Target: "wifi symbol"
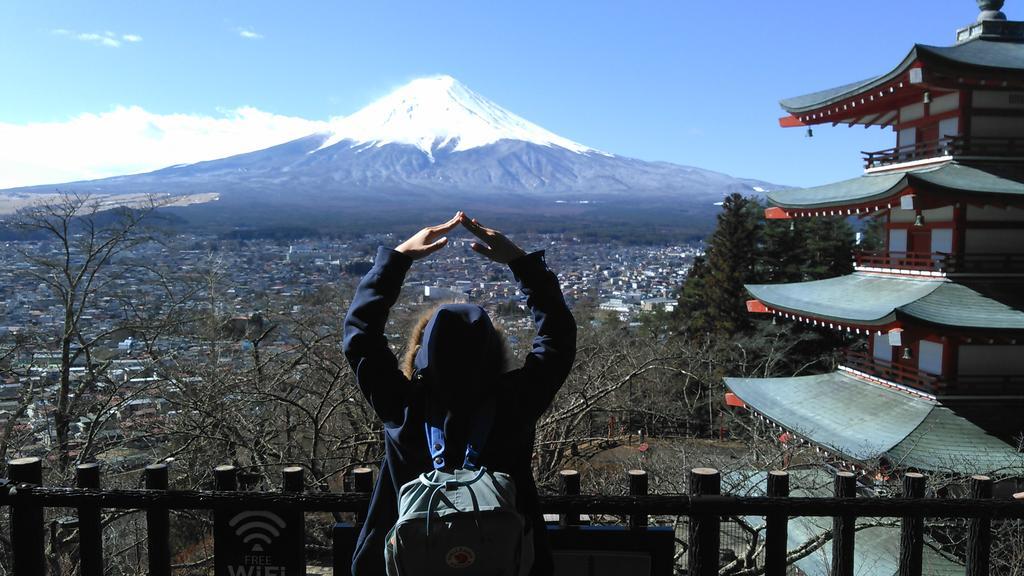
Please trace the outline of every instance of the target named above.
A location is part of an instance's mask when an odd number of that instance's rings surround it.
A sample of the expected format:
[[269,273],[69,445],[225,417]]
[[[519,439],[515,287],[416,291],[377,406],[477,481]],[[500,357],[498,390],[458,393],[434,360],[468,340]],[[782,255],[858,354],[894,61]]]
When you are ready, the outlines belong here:
[[246,511],[235,515],[229,522],[229,526],[235,529],[235,534],[242,538],[243,543],[248,544],[252,543],[251,552],[264,552],[264,544],[269,545],[273,539],[280,536],[280,529],[284,529],[286,524],[280,516],[268,511]]

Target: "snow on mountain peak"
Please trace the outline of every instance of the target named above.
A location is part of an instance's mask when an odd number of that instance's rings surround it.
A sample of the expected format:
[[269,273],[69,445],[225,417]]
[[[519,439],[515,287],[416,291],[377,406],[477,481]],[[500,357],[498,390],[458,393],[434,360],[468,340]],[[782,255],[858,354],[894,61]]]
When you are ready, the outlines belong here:
[[477,94],[451,76],[442,75],[416,79],[349,116],[332,119],[330,123],[330,135],[320,148],[324,148],[345,140],[355,141],[353,146],[371,144],[377,147],[392,143],[414,145],[431,157],[434,149],[454,144],[453,151],[462,151],[490,144],[503,139],[521,140],[544,146],[556,146],[578,153],[600,152],[552,133],[508,111],[491,101]]

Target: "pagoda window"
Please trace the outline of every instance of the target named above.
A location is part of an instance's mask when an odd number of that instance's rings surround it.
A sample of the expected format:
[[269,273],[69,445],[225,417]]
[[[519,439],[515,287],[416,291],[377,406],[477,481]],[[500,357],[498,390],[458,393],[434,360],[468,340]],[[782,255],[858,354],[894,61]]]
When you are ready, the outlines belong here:
[[872,349],[874,359],[888,363],[892,362],[892,347],[887,333],[873,335]]
[[903,148],[910,147],[916,145],[917,139],[917,128],[913,127],[909,128],[901,129],[898,134],[898,147],[902,149]]
[[942,120],[938,123],[939,129],[939,138],[943,139],[955,137],[959,135],[959,117],[950,117]]
[[949,254],[953,253],[953,228],[936,228],[931,230],[931,248],[930,252],[933,254]]
[[895,254],[906,253],[908,248],[908,238],[907,229],[903,228],[897,229],[890,229],[888,247],[890,253]]
[[942,375],[942,368],[943,344],[939,342],[933,342],[925,340],[920,340],[918,347],[918,369],[922,372],[935,375]]
[[960,376],[992,376],[1012,374],[1024,374],[1024,346],[1018,345],[960,345],[958,351],[958,371]]

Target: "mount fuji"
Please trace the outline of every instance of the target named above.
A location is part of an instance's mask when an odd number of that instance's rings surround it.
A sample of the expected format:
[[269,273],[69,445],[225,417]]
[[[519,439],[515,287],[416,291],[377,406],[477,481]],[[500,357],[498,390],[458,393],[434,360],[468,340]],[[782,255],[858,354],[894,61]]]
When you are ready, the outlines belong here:
[[779,187],[768,183],[665,162],[649,162],[600,151],[555,134],[516,115],[475,92],[448,75],[415,80],[353,114],[325,122],[326,130],[258,151],[138,174],[56,185],[25,187],[0,192],[23,197],[60,191],[106,195],[164,194],[217,200],[168,209],[198,225],[223,228],[299,225],[320,229],[359,231],[412,222],[415,226],[462,208],[505,227],[550,230],[603,225],[626,229],[640,222],[647,228],[701,235],[712,227],[717,202],[730,193],[756,194]]

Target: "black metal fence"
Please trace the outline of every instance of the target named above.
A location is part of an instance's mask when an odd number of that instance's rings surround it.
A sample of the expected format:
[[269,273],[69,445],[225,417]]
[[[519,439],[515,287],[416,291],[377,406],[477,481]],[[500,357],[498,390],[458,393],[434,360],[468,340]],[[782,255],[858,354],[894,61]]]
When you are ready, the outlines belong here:
[[[647,476],[643,471],[629,471],[629,496],[580,495],[580,475],[573,470],[560,473],[561,495],[542,497],[543,512],[558,515],[564,530],[580,524],[580,514],[623,516],[631,534],[647,530],[650,515],[688,517],[686,569],[688,575],[710,576],[719,574],[720,518],[731,516],[763,516],[766,520],[764,567],[768,576],[783,576],[787,569],[787,524],[790,517],[833,517],[831,575],[853,576],[855,524],[858,517],[902,518],[899,576],[921,576],[925,518],[957,518],[970,520],[965,573],[969,576],[989,575],[992,520],[1024,518],[1024,492],[1011,498],[992,499],[992,480],[984,476],[972,477],[970,498],[942,499],[925,497],[926,477],[910,472],[903,476],[902,498],[856,497],[856,478],[851,472],[836,473],[833,497],[789,497],[789,475],[777,470],[768,474],[764,497],[721,495],[721,474],[712,468],[695,468],[689,472],[689,495],[649,495]],[[172,490],[168,484],[168,468],[164,463],[145,468],[145,489],[102,490],[98,464],[78,465],[76,487],[43,487],[41,460],[27,457],[9,462],[9,480],[0,481],[0,506],[10,506],[10,532],[15,576],[38,576],[46,574],[44,535],[44,508],[77,508],[80,543],[79,572],[84,576],[101,576],[104,572],[101,513],[104,509],[145,510],[149,575],[171,575],[170,510],[246,509],[315,512],[351,512],[363,519],[372,486],[372,470],[357,469],[351,493],[303,492],[303,469],[284,468],[280,492],[237,492],[236,468],[225,466],[215,468],[216,491]]]

